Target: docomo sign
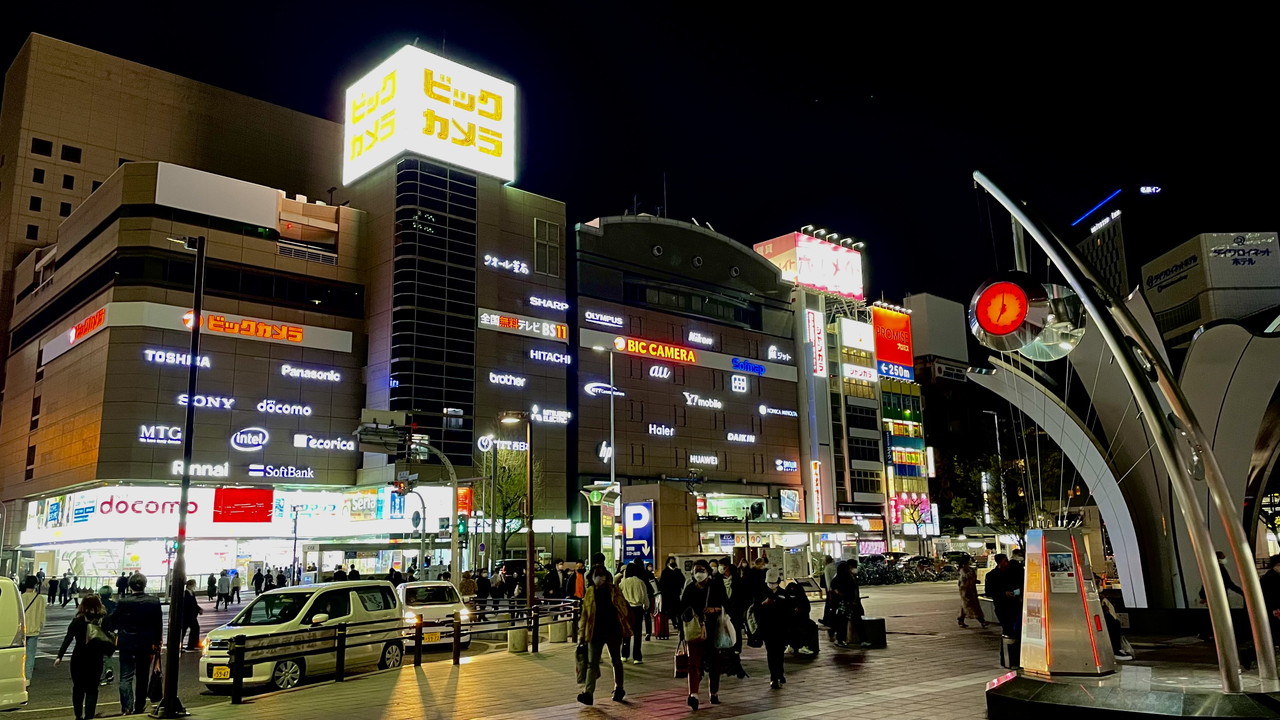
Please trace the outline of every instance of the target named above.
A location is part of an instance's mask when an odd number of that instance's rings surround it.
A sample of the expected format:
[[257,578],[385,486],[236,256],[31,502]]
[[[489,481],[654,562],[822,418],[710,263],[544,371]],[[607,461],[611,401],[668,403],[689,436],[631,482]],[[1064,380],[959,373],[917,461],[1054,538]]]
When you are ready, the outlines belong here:
[[349,185],[362,176],[404,152],[409,151],[506,181],[514,180],[517,136],[516,86],[412,46],[405,46],[347,89],[344,108],[343,185]]
[[821,240],[802,233],[796,232],[756,244],[753,249],[780,269],[782,278],[805,287],[855,300],[865,300],[861,254],[854,250]]
[[[98,505],[97,511],[100,516],[133,514],[141,515],[174,514],[178,513],[180,501],[134,500],[117,499],[112,495]],[[192,515],[198,511],[199,505],[194,501],[189,500],[187,504],[187,512]]]
[[812,346],[813,359],[812,364],[812,372],[814,376],[823,377],[827,376],[825,326],[822,313],[814,310],[806,310],[806,338]]
[[688,363],[697,363],[696,351],[684,347],[627,337],[620,336],[615,338],[613,342],[615,350],[631,354],[666,360]]

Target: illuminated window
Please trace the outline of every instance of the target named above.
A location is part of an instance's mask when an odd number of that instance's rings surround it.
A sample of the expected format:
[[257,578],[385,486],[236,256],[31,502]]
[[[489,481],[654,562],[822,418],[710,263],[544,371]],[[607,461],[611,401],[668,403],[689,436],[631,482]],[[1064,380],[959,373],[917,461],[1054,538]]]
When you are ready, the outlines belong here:
[[555,277],[560,277],[560,225],[546,220],[534,218],[534,272]]
[[864,461],[878,461],[882,458],[880,441],[876,439],[864,438],[850,438],[849,443],[850,459]]

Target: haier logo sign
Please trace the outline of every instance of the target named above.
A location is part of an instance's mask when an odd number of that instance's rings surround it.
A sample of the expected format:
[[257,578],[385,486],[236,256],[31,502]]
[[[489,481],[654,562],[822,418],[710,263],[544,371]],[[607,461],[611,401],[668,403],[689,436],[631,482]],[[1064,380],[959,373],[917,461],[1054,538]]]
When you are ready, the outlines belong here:
[[178,426],[152,425],[144,425],[140,427],[138,438],[139,442],[151,444],[182,444],[182,429]]
[[250,464],[248,470],[248,476],[281,479],[315,479],[315,471],[311,468],[300,468],[292,466],[278,466],[258,464]]
[[329,450],[351,451],[355,450],[355,444],[353,440],[343,438],[325,439],[317,438],[309,434],[301,433],[293,435],[293,443],[294,447],[299,448]]
[[240,451],[256,451],[264,449],[269,440],[269,434],[265,429],[254,427],[240,430],[231,436],[231,446]]

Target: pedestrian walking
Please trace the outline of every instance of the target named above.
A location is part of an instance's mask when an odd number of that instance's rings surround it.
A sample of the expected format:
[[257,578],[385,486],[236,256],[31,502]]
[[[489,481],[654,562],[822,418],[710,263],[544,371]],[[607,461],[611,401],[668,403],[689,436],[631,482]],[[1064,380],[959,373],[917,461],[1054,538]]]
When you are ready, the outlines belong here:
[[838,604],[836,595],[831,588],[837,573],[837,565],[831,555],[825,556],[821,577],[822,581],[822,587],[826,592],[822,622],[826,626],[829,639],[833,641],[836,639],[837,627],[839,619],[834,612]]
[[668,623],[674,622],[678,623],[681,612],[680,597],[687,580],[684,574],[680,571],[675,556],[669,556],[658,580],[659,594],[659,612]]
[[124,570],[115,582],[116,592],[116,596],[124,595],[127,591],[128,583],[128,574]]
[[831,590],[836,594],[836,645],[840,647],[848,647],[851,634],[857,635],[863,648],[870,648],[863,622],[864,610],[861,601],[860,590],[855,573],[856,559],[839,562]]
[[261,568],[258,568],[255,573],[252,579],[255,595],[261,594],[263,591],[266,579]]
[[241,598],[240,596],[242,584],[242,578],[240,573],[237,569],[232,571],[231,586],[232,596],[237,605],[241,604]]
[[780,571],[776,569],[768,569],[761,584],[755,588],[756,600],[751,612],[756,624],[755,635],[762,640],[766,650],[767,662],[770,675],[770,685],[772,689],[779,689],[781,684],[786,683],[783,661],[796,608],[790,597],[780,585]]
[[58,590],[60,586],[60,579],[53,577],[48,578],[47,591],[47,603],[50,605],[56,602]]
[[[103,604],[106,616],[103,621],[104,626],[109,622],[108,618],[113,614],[116,608],[117,604],[112,598],[113,593],[111,587],[104,585],[99,590],[99,598]],[[113,670],[114,659],[110,656],[104,657],[103,667],[99,682],[99,686],[104,686],[113,681],[115,676]]]
[[214,607],[215,611],[218,609],[219,604],[223,604],[226,609],[229,609],[231,594],[231,579],[227,570],[223,569],[219,575],[216,586],[217,596]]
[[206,584],[208,599],[215,602],[215,610],[216,608],[217,586],[218,580],[218,576],[212,573],[208,577]]
[[282,568],[278,570],[275,579],[276,583],[276,587],[282,588],[287,586],[288,582]]
[[186,583],[183,599],[182,634],[188,634],[188,640],[183,651],[194,652],[199,651],[199,644],[200,628],[198,620],[198,616],[203,614],[203,610],[199,605],[195,594],[197,585],[195,579],[189,579]]
[[961,605],[960,614],[957,619],[960,627],[967,627],[965,622],[966,618],[977,619],[982,627],[986,628],[990,624],[986,621],[978,598],[977,587],[977,573],[972,567],[972,558],[966,555],[959,558],[959,574],[958,587],[961,599]]
[[162,635],[162,612],[159,598],[146,593],[147,578],[138,572],[130,577],[128,585],[130,593],[120,598],[115,611],[107,620],[106,629],[117,633],[117,645],[121,672],[118,690],[123,714],[141,714],[146,708],[148,687],[150,680],[152,659],[159,652]]
[[26,635],[25,640],[26,647],[25,674],[26,687],[30,686],[34,670],[39,638],[46,621],[47,607],[47,601],[40,591],[39,578],[35,576],[28,576],[24,581],[21,599],[24,609]]
[[58,587],[59,599],[61,607],[65,608],[66,604],[70,601],[71,593],[72,577],[70,572],[66,572],[59,582]]
[[336,565],[332,577],[332,582],[347,581],[347,573],[342,565]]
[[996,566],[987,573],[985,581],[985,594],[992,599],[996,615],[1002,629],[1002,644],[1001,649],[1002,659],[1007,667],[1018,667],[1020,663],[1020,635],[1024,576],[1021,568],[1011,562],[1005,554],[997,554],[995,558]]
[[95,718],[97,705],[99,684],[105,655],[103,643],[91,642],[91,637],[102,633],[101,624],[106,613],[98,594],[89,594],[78,606],[77,613],[69,625],[59,650],[54,665],[60,665],[73,639],[76,643],[71,658],[72,694],[73,709],[76,720]]
[[644,579],[644,569],[641,559],[636,559],[626,566],[620,589],[628,607],[628,616],[630,627],[634,630],[632,638],[623,638],[621,649],[621,657],[625,660],[630,658],[635,665],[642,664],[643,660],[641,628],[650,603],[648,587]]
[[695,711],[698,707],[701,680],[704,673],[709,676],[710,702],[719,705],[718,693],[720,680],[719,654],[716,648],[716,640],[719,617],[727,604],[723,583],[713,579],[709,562],[700,559],[694,563],[693,582],[684,588],[681,598],[682,613],[681,625],[699,621],[704,629],[704,638],[695,640],[686,633],[688,656],[688,706]]
[[275,588],[274,576],[269,572],[264,576],[263,592],[269,591]]
[[619,646],[632,635],[627,602],[605,567],[602,565],[592,569],[592,586],[587,589],[582,606],[582,631],[576,655],[578,681],[582,686],[582,691],[577,697],[578,702],[587,705],[593,704],[593,695],[600,673],[600,665],[604,648],[609,649],[614,677],[614,692],[612,698],[617,703],[625,697],[623,661]]
[[559,598],[564,596],[563,591],[563,560],[556,558],[552,563],[542,580],[541,587],[544,598]]
[[463,571],[459,586],[459,592],[463,599],[473,597],[476,593],[476,581],[473,579],[471,571]]

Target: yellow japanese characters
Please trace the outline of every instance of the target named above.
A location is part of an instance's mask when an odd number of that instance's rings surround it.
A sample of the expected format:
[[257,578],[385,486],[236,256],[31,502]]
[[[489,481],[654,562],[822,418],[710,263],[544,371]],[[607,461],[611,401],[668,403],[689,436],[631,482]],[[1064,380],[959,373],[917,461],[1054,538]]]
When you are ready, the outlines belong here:
[[516,131],[515,127],[516,91],[513,85],[411,46],[404,47],[346,91],[343,178],[346,185],[407,151],[506,181],[515,179]]

